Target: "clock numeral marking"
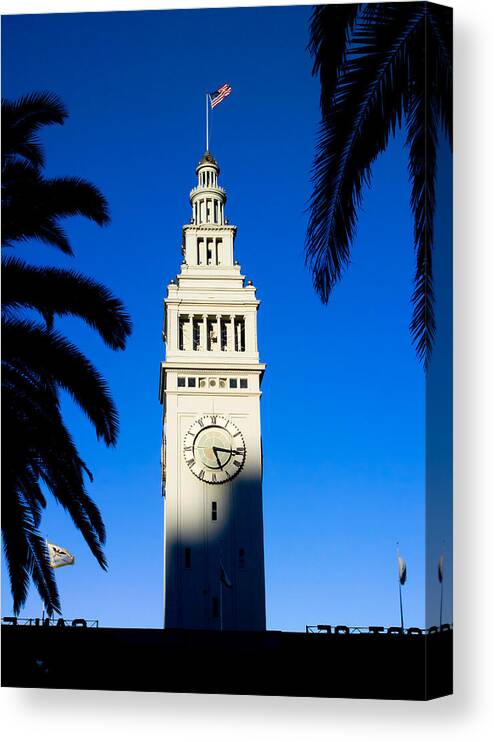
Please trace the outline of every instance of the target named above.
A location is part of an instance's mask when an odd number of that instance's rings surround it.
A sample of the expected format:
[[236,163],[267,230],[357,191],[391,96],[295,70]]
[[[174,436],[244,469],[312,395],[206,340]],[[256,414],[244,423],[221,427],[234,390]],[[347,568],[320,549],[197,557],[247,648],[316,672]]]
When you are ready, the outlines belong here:
[[192,458],[186,461],[186,462],[189,467],[191,467],[195,464],[195,460],[196,459]]
[[240,468],[242,464],[236,460],[234,460],[233,464],[238,467]]
[[238,433],[235,433],[233,437],[237,437],[237,436],[241,435],[240,431],[236,432]]
[[204,427],[204,423],[202,419],[198,419],[197,422],[202,429]]
[[216,483],[217,479],[215,474],[213,472],[212,477],[212,483]]
[[200,477],[198,478],[202,481],[204,480],[205,472],[204,470],[201,470],[198,476]]
[[212,424],[216,425],[217,420],[217,416],[213,416],[212,414],[211,419]]
[[192,451],[193,449],[193,447],[191,446],[185,446],[184,449],[184,451]]
[[235,454],[240,455],[244,453],[245,449],[244,447],[238,447],[237,449],[232,451]]

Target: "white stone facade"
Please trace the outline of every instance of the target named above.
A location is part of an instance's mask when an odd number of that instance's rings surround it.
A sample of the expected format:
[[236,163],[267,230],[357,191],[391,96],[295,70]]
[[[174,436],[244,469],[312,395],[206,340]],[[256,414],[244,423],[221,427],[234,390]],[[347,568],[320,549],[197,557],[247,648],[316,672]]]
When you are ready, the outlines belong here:
[[257,312],[259,305],[254,286],[247,284],[234,257],[235,228],[225,218],[226,193],[218,184],[219,167],[207,151],[197,167],[198,185],[191,192],[192,219],[183,229],[183,262],[177,279],[169,283],[165,307],[164,337],[166,346],[166,361],[162,363],[160,378],[160,398],[163,404],[163,490],[165,505],[165,628],[265,630],[265,600],[262,499],[262,458],[260,416],[260,388],[265,365],[260,363],[257,344]]

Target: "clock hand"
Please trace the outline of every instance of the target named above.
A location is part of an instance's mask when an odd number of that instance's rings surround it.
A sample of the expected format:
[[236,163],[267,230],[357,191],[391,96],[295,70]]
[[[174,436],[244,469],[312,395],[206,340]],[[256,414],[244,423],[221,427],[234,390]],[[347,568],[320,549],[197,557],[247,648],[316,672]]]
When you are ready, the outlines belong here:
[[218,456],[217,451],[223,449],[218,449],[214,446],[213,445],[212,449],[216,459],[218,463],[218,467],[221,469],[223,468]]

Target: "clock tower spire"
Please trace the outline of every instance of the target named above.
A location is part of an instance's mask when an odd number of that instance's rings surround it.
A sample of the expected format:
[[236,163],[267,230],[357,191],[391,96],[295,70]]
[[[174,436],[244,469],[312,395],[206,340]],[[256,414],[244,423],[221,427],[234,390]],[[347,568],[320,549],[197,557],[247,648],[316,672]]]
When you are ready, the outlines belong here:
[[246,282],[234,254],[236,227],[225,218],[226,192],[218,183],[220,168],[212,155],[207,149],[196,168],[198,183],[190,192],[191,220],[182,229],[182,263],[180,273],[167,287],[164,329],[166,360],[161,364],[160,397],[163,407],[163,491],[165,507],[165,628],[265,630],[265,609],[260,408],[261,382],[265,367],[259,360],[257,340],[257,314],[259,303],[252,281]]

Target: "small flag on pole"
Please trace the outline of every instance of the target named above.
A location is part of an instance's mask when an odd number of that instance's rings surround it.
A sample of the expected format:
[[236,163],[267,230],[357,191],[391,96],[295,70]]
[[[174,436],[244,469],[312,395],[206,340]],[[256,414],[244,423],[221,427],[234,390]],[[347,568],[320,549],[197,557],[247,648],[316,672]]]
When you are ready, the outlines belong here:
[[438,579],[441,584],[443,583],[444,575],[444,555],[441,555],[439,559],[438,566]]
[[224,568],[222,563],[220,561],[220,581],[224,586],[228,588],[232,588],[232,583],[229,578]]
[[226,97],[231,94],[232,90],[231,86],[226,83],[215,91],[209,94],[210,104],[212,109],[220,103]]
[[60,567],[73,565],[75,562],[75,558],[69,551],[64,548],[48,542],[47,540],[46,543],[50,560],[50,567],[54,569]]
[[404,585],[406,581],[407,577],[407,569],[406,564],[404,560],[401,556],[398,556],[398,573],[400,585]]

